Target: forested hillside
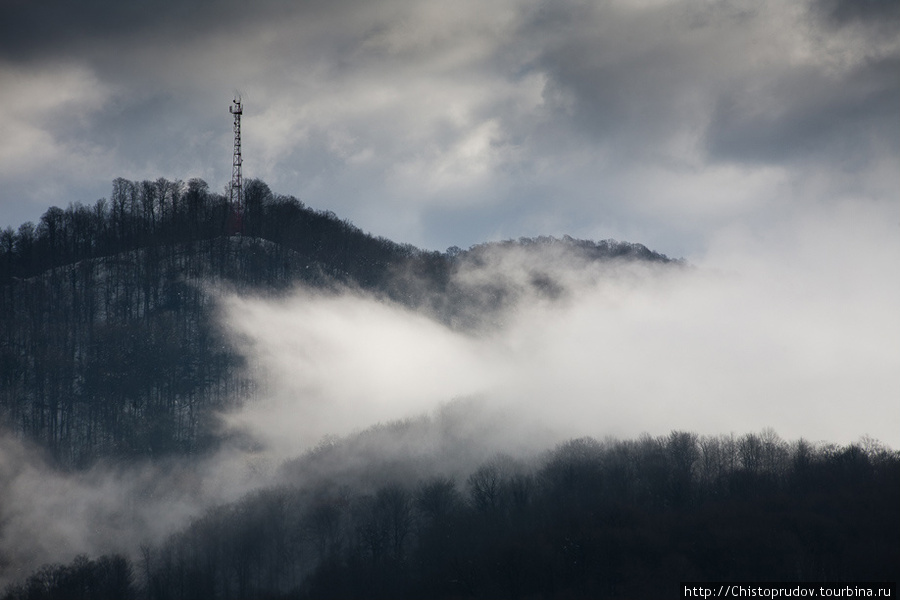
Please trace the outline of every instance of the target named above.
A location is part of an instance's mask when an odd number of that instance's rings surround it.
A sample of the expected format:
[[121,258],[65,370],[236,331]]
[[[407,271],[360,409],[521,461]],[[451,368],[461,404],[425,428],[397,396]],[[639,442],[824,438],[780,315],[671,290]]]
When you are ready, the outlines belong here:
[[[246,182],[242,234],[237,236],[226,197],[212,192],[203,180],[171,181],[162,178],[155,181],[114,180],[110,197],[89,206],[50,207],[38,222],[0,230],[0,418],[4,426],[46,447],[62,466],[88,465],[98,456],[155,456],[202,451],[216,441],[215,412],[252,397],[252,386],[240,369],[243,360],[224,338],[215,321],[215,298],[209,286],[226,285],[239,290],[276,293],[299,283],[320,287],[351,286],[418,308],[458,328],[484,323],[492,311],[515,300],[518,283],[489,281],[460,285],[451,275],[463,265],[480,265],[494,249],[561,246],[585,260],[669,260],[638,244],[546,238],[477,246],[467,251],[430,252],[369,235],[331,213],[311,210],[295,198],[275,194],[259,179]],[[551,273],[536,273],[524,283],[551,295],[559,291]]]
[[205,182],[132,182],[116,179],[111,197],[90,207],[79,205],[48,209],[36,227],[30,223],[3,230],[0,279],[0,409],[6,425],[45,445],[62,464],[85,464],[98,455],[152,455],[196,451],[209,443],[212,433],[211,410],[228,406],[246,396],[247,385],[237,368],[241,359],[226,345],[213,321],[213,301],[205,286],[220,281],[244,288],[280,289],[301,280],[319,285],[331,280],[372,287],[382,280],[389,265],[408,258],[415,250],[366,235],[333,215],[307,209],[294,198],[274,196],[261,181],[248,181],[244,236],[226,236],[230,213],[224,197],[210,193]]
[[843,446],[783,440],[770,430],[742,435],[701,436],[685,431],[630,440],[575,438],[533,457],[477,456],[484,442],[465,434],[453,412],[472,407],[450,407],[435,417],[378,426],[341,440],[330,440],[282,467],[279,486],[260,489],[236,502],[212,507],[157,546],[146,546],[135,560],[118,555],[79,558],[69,564],[48,565],[6,589],[4,600],[87,598],[174,600],[348,598],[679,598],[681,581],[793,581],[812,582],[895,581],[900,571],[900,513],[900,455],[873,442]]

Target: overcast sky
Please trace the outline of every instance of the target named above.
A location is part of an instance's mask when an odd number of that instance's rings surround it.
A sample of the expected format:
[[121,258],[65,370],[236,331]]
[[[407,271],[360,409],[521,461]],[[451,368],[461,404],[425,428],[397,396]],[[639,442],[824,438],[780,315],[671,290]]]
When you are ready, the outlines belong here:
[[375,234],[437,250],[495,239],[545,234],[636,241],[672,256],[704,255],[724,230],[764,236],[772,224],[847,202],[880,205],[899,227],[900,167],[900,1],[771,0],[456,1],[367,0],[363,2],[206,0],[121,2],[109,0],[4,0],[0,25],[0,227],[38,219],[47,207],[109,196],[112,179],[202,178],[218,191],[230,180],[232,133],[228,107],[236,89],[244,96],[244,177],[261,177],[278,193],[295,195],[314,208],[330,210]]

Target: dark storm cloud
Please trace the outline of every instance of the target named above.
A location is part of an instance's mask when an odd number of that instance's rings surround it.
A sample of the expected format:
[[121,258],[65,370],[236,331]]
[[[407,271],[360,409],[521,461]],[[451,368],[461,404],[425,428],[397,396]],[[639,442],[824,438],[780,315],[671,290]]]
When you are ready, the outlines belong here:
[[900,111],[896,108],[900,94],[900,56],[891,56],[878,60],[866,61],[838,80],[819,68],[794,69],[778,76],[761,90],[749,93],[745,90],[734,90],[720,95],[707,134],[707,148],[713,158],[749,162],[781,163],[786,160],[826,156],[826,160],[851,165],[867,160],[873,152],[882,152],[884,147],[873,142],[883,141],[896,153],[900,148]]
[[[585,134],[596,140],[615,140],[617,148],[655,144],[675,134],[682,128],[701,126],[707,96],[716,89],[734,68],[742,69],[740,37],[744,31],[758,26],[758,16],[746,10],[737,10],[732,4],[709,6],[693,2],[651,3],[647,6],[633,6],[626,2],[594,3],[547,3],[534,13],[522,32],[523,40],[537,40],[532,66],[547,76],[544,94],[548,109],[568,120],[569,134]],[[737,34],[735,40],[728,39],[731,32]]]
[[[3,5],[4,18],[0,21],[0,57],[21,61],[59,58],[59,53],[78,49],[100,43],[125,46],[148,43],[151,38],[173,40],[186,37],[201,36],[213,30],[222,29],[235,31],[259,21],[275,18],[287,8],[287,3],[267,1],[254,2],[251,11],[246,3],[238,0],[189,0],[182,2],[167,0],[138,0],[131,2],[121,2],[114,0],[89,0],[82,2],[71,2],[64,0],[49,0],[38,2],[26,0],[14,0]],[[319,3],[305,3],[304,10],[314,13]]]
[[[168,28],[189,22],[184,18],[196,9],[198,3],[148,2],[123,2],[94,0],[86,2],[68,2],[64,0],[51,0],[44,2],[33,2],[23,0],[4,3],[4,19],[0,23],[0,54],[8,59],[26,60],[53,57],[61,50],[71,49],[75,45],[88,41],[115,38],[123,41],[141,32],[152,31],[163,32]],[[222,12],[230,10],[227,4],[221,7]],[[197,22],[195,18],[190,20],[196,26]]]
[[647,130],[663,126],[677,111],[678,97],[683,95],[685,73],[677,67],[684,64],[684,50],[672,44],[673,40],[658,37],[663,31],[656,19],[628,24],[629,16],[626,11],[609,8],[599,10],[576,4],[555,6],[537,12],[527,31],[543,42],[533,64],[549,78],[544,93],[548,108],[559,117],[570,118],[571,131],[586,133],[596,138],[621,137],[646,138]]
[[[711,7],[685,1],[637,11],[627,6],[597,8],[579,4],[560,4],[536,13],[529,32],[545,40],[535,64],[549,77],[544,93],[549,105],[571,128],[568,135],[587,135],[600,142],[615,142],[616,152],[638,151],[650,156],[667,140],[687,128],[702,130],[706,156],[712,160],[778,164],[790,159],[813,158],[843,161],[842,155],[883,151],[871,141],[886,140],[895,152],[900,138],[900,112],[896,108],[900,93],[900,49],[893,47],[885,51],[866,46],[865,31],[845,41],[839,49],[828,48],[827,34],[816,29],[816,10],[808,17],[792,15],[779,7],[734,3]],[[843,20],[851,18],[880,22],[880,18],[894,19],[898,2],[823,2],[818,9]],[[790,54],[797,52],[791,39],[759,37],[779,16],[783,12],[787,28],[796,29],[795,40],[811,46],[802,62]],[[767,42],[784,55],[774,60],[760,44]],[[836,69],[827,53],[838,54],[846,64]]]
[[862,23],[879,28],[893,28],[895,35],[900,24],[900,1],[896,0],[815,0],[812,6],[813,10],[826,18],[832,25],[841,26],[854,23]]

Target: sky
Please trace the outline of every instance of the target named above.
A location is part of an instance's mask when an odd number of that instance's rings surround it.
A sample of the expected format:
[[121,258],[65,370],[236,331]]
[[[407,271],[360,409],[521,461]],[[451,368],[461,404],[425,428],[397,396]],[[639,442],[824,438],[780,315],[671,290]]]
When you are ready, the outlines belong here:
[[202,178],[221,191],[231,179],[232,119],[227,109],[236,91],[244,99],[243,136],[244,176],[264,179],[276,193],[296,196],[313,208],[332,211],[373,234],[435,250],[521,236],[556,235],[641,242],[668,255],[700,260],[730,231],[762,239],[787,220],[830,211],[846,204],[875,206],[900,225],[900,3],[896,0],[721,0],[514,0],[441,2],[400,0],[326,1],[148,0],[140,2],[4,0],[0,36],[0,227],[38,219],[47,208],[109,196],[112,179]]

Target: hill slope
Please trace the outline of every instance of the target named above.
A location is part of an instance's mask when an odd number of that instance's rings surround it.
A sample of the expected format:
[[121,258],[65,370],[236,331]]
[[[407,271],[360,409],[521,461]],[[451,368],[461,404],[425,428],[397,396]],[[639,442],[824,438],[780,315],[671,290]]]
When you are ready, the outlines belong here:
[[228,236],[229,209],[225,197],[211,193],[203,180],[139,182],[116,179],[109,200],[101,199],[93,206],[71,205],[66,209],[50,208],[36,225],[29,223],[0,232],[0,416],[7,427],[43,445],[64,466],[86,465],[99,456],[151,456],[202,451],[216,441],[216,412],[253,396],[252,383],[241,374],[242,360],[217,328],[213,287],[223,285],[245,292],[276,293],[300,284],[324,288],[354,287],[423,311],[454,327],[480,327],[490,322],[490,315],[531,290],[552,298],[564,293],[564,284],[555,279],[553,263],[535,264],[531,270],[498,281],[476,277],[480,269],[515,252],[550,252],[567,261],[637,260],[669,263],[668,258],[637,244],[541,238],[480,245],[464,251],[430,252],[369,235],[332,213],[312,210],[293,197],[275,195],[259,179],[246,182],[243,236]]

